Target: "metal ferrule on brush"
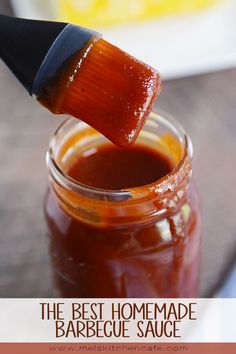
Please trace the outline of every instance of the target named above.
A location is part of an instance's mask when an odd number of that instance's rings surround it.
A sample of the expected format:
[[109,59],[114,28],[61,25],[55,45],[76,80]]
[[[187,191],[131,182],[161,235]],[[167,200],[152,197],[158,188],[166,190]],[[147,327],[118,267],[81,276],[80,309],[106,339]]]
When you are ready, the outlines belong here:
[[64,63],[76,53],[82,50],[91,40],[95,41],[98,39],[103,38],[101,34],[95,31],[89,29],[74,25],[68,24],[62,31],[55,40],[52,45],[44,59],[35,77],[30,94],[37,98],[42,90],[49,81],[56,76],[58,71],[62,68]]

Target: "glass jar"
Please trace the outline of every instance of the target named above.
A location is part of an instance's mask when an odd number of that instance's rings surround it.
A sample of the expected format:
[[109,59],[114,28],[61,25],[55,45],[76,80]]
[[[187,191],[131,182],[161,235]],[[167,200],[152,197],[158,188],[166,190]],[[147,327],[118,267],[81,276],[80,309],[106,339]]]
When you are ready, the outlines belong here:
[[193,297],[197,295],[200,253],[201,219],[198,196],[192,180],[192,143],[181,126],[171,118],[152,112],[138,138],[138,143],[163,152],[171,157],[175,167],[170,173],[154,183],[125,190],[112,191],[93,188],[82,184],[72,179],[66,172],[79,154],[105,143],[109,144],[105,137],[81,121],[70,118],[59,127],[52,138],[47,156],[47,164],[49,171],[49,187],[45,200],[45,213],[49,231],[50,247],[56,285],[60,296],[83,298],[168,297]]

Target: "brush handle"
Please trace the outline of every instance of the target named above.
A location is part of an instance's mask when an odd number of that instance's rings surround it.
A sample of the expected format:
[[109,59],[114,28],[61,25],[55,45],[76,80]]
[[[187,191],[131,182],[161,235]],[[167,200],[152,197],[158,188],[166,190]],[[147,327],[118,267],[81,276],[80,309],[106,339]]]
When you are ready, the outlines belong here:
[[65,23],[60,23],[44,21],[38,21],[16,18],[0,14],[0,56],[7,65],[28,91],[30,91],[32,84],[40,66],[52,44],[67,24]]
[[92,30],[64,23],[16,18],[0,14],[0,56],[7,65],[31,95],[38,95],[41,90],[48,80],[53,77],[66,60],[72,56],[76,52],[82,49],[89,40],[94,36],[101,37],[101,35]]

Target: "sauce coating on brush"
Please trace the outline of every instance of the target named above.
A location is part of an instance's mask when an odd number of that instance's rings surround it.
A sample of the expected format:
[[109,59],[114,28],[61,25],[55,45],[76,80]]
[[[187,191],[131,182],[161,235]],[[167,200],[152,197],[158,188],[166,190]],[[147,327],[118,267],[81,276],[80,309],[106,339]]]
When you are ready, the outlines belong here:
[[69,176],[79,182],[87,185],[91,187],[113,190],[127,189],[128,188],[143,186],[155,182],[170,172],[173,168],[171,161],[167,157],[156,151],[147,147],[137,144],[133,146],[124,148],[120,148],[114,145],[108,144],[89,150],[79,156],[76,162],[71,166],[67,172]]
[[87,48],[74,55],[70,60],[66,62],[56,77],[52,79],[42,91],[38,99],[40,103],[44,105],[54,113],[67,113],[82,120],[100,132],[118,146],[125,146],[133,143],[136,139],[150,112],[155,99],[161,90],[161,80],[159,74],[156,70],[131,56],[102,39],[98,39],[92,43],[88,43]]

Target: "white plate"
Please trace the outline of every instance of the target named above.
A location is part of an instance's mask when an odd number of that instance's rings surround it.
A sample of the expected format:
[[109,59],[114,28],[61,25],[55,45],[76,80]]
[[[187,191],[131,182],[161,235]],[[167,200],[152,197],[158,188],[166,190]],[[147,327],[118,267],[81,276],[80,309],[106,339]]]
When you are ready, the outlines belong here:
[[[153,66],[158,68],[164,78],[169,79],[212,71],[236,66],[236,0],[231,0],[202,12],[188,15],[184,15],[166,18],[129,25],[123,26],[119,26],[108,29],[98,29],[103,33],[104,38]],[[53,19],[53,2],[48,0],[12,0],[12,4],[17,15],[22,17],[48,19]]]

